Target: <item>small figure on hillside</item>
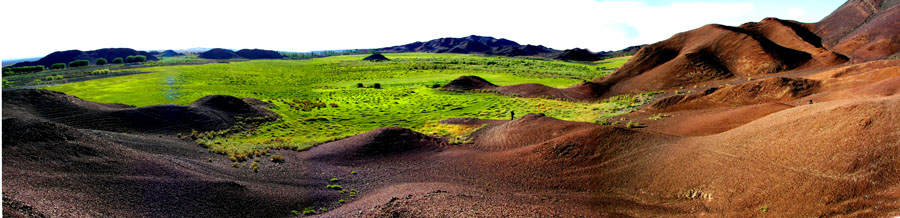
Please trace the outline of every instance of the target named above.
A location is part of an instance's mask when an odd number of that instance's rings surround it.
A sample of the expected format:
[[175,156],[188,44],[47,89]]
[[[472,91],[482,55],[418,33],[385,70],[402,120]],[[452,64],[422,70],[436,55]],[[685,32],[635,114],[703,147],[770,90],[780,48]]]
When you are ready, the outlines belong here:
[[813,104],[813,101],[811,100],[810,99],[808,104]]
[[511,117],[510,120],[513,120],[515,115],[514,111],[511,111],[510,113]]

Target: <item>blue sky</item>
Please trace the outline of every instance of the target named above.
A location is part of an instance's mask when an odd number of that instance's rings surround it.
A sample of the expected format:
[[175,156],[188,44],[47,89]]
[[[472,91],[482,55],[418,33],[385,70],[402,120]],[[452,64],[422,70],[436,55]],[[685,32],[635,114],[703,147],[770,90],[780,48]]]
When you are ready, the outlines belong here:
[[5,22],[0,57],[5,59],[42,56],[54,51],[73,49],[88,50],[111,47],[127,47],[143,50],[175,49],[196,47],[255,48],[289,51],[305,51],[384,47],[443,37],[460,37],[474,34],[506,38],[524,44],[539,44],[558,49],[587,48],[593,51],[620,49],[632,45],[652,43],[665,39],[676,33],[715,23],[733,26],[770,17],[809,22],[816,22],[843,4],[844,0],[768,0],[746,1],[736,0],[716,1],[702,0],[646,1],[572,0],[466,0],[444,1],[406,0],[339,0],[317,1],[277,0],[240,1],[234,0],[205,1],[159,0],[151,2],[103,0],[83,1],[39,0],[3,1],[0,5],[4,10],[0,17]]

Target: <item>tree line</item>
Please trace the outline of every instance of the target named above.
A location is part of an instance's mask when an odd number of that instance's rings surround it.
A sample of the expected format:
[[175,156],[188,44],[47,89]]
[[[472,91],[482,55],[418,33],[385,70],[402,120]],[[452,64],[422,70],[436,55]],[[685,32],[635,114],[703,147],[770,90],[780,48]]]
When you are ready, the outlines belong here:
[[[3,75],[5,76],[29,73],[41,72],[47,69],[42,65],[37,65],[35,66],[31,66],[13,67],[3,68],[2,71]],[[87,66],[90,64],[90,60],[75,60],[67,64],[65,63],[56,63],[51,65],[49,69],[53,70],[80,67]],[[128,56],[124,58],[120,57],[113,59],[112,64],[135,63],[139,63],[147,61],[146,56],[142,55],[134,55],[132,56]],[[94,61],[94,65],[100,66],[108,64],[107,59],[103,58],[99,58]]]

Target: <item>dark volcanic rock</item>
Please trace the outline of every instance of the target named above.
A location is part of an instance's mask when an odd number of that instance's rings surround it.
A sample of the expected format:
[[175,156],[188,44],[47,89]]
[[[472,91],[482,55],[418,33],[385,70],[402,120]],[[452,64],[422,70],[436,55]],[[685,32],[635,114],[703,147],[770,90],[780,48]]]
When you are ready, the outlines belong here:
[[491,83],[480,77],[476,76],[462,76],[441,87],[442,90],[449,91],[466,91],[478,89],[494,89],[498,87],[497,85]]
[[363,59],[363,60],[372,61],[388,61],[391,59],[386,58],[386,57],[379,53],[375,53]]
[[225,59],[240,58],[240,56],[234,52],[230,50],[219,48],[215,48],[208,51],[202,53],[197,57],[208,59]]
[[557,51],[543,46],[527,45],[521,45],[513,41],[501,38],[499,39],[491,37],[471,35],[463,38],[444,38],[436,39],[425,42],[416,42],[404,45],[376,49],[376,51],[387,52],[419,52],[442,53],[479,54],[487,54],[509,56],[523,56],[546,55]]
[[249,59],[280,59],[284,57],[279,53],[275,51],[270,50],[256,49],[242,49],[238,51],[235,53],[241,57]]
[[105,104],[86,101],[63,93],[46,90],[23,89],[3,92],[3,117],[36,118],[55,122],[77,128],[122,132],[165,133],[188,132],[192,130],[202,131],[219,130],[229,128],[238,121],[237,117],[249,118],[253,117],[266,118],[277,118],[276,114],[264,108],[255,106],[247,101],[230,96],[214,95],[207,96],[197,100],[189,106],[175,105],[155,105],[143,107],[133,107],[115,104]]
[[646,45],[645,43],[644,45],[640,45],[630,46],[626,48],[620,50],[614,51],[602,51],[597,53],[601,58],[604,57],[622,56],[627,55],[632,55],[634,54]]
[[586,49],[576,48],[570,49],[564,51],[555,57],[555,59],[563,60],[582,61],[594,61],[599,60],[598,55],[593,53]]
[[154,61],[159,59],[145,51],[138,51],[128,48],[105,48],[96,50],[89,51],[71,50],[54,52],[36,61],[31,61],[21,62],[14,65],[11,67],[29,66],[42,65],[49,68],[52,64],[59,63],[68,63],[77,60],[88,60],[92,63],[99,58],[104,58],[110,61],[120,57],[124,59],[128,56],[139,55],[145,55],[148,61]]
[[511,56],[537,56],[550,55],[559,51],[540,45],[522,45],[518,46],[510,46],[495,48],[490,54],[494,55]]

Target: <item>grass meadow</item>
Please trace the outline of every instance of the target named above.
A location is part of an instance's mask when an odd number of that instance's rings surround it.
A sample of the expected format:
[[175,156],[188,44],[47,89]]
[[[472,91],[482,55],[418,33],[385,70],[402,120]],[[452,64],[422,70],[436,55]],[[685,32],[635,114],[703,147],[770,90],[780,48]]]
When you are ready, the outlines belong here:
[[[543,113],[549,116],[566,120],[593,122],[627,112],[630,106],[614,102],[578,102],[494,95],[490,93],[459,93],[439,91],[431,87],[445,84],[459,76],[476,75],[498,85],[537,83],[560,88],[607,75],[626,61],[629,57],[609,59],[590,64],[564,62],[552,60],[453,54],[402,53],[384,55],[392,61],[373,62],[360,60],[367,55],[336,56],[304,60],[257,60],[240,62],[150,67],[130,70],[137,70],[149,73],[99,79],[48,87],[46,89],[59,91],[91,101],[145,106],[159,104],[173,104],[186,105],[204,96],[214,94],[232,95],[241,98],[254,98],[275,104],[272,110],[281,115],[281,119],[263,124],[255,129],[244,133],[198,139],[216,152],[229,154],[254,152],[262,149],[279,148],[302,150],[321,143],[343,138],[385,126],[403,127],[441,136],[464,134],[456,126],[437,124],[440,119],[470,117],[493,119],[508,119],[511,111],[520,116],[529,113]],[[382,88],[358,88],[358,83],[371,87],[376,83]]]

